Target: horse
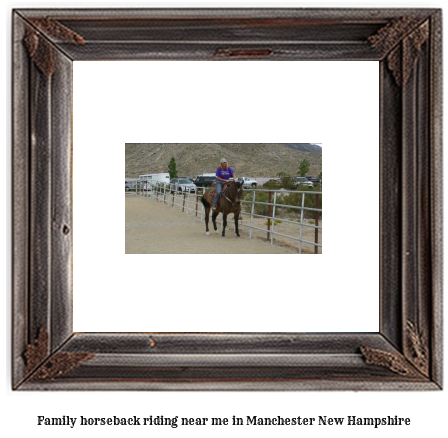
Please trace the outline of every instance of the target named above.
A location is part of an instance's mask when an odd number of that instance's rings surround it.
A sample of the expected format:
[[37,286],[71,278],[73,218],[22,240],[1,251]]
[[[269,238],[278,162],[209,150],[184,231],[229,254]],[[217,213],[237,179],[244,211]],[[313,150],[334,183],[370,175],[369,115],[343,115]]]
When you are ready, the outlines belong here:
[[[240,235],[238,229],[238,220],[241,209],[241,202],[243,191],[242,183],[238,182],[229,185],[225,184],[217,203],[217,209],[212,214],[212,221],[215,232],[217,232],[216,218],[221,211],[223,215],[223,222],[222,237],[225,237],[225,230],[227,223],[227,216],[230,212],[234,214],[235,226],[235,232],[238,238]],[[216,193],[216,188],[212,187],[205,191],[201,199],[201,201],[205,208],[206,235],[209,236],[209,229],[208,225],[209,221],[209,215],[212,203]]]

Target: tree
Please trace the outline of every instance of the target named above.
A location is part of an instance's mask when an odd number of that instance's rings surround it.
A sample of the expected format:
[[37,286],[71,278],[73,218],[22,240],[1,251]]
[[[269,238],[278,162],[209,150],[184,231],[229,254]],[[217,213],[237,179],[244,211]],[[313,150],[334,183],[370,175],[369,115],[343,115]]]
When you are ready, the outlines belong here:
[[[294,186],[295,178],[283,171],[278,172],[278,177],[281,179],[280,186],[285,189],[290,190],[294,189]],[[279,184],[275,184],[276,187]]]
[[309,172],[310,168],[310,162],[305,158],[300,162],[298,174],[301,176],[304,176]]
[[170,175],[170,179],[175,178],[177,177],[177,173],[176,162],[174,157],[172,157],[168,166],[169,173]]
[[296,181],[296,178],[292,176],[288,175],[286,175],[281,179],[283,188],[287,190],[293,190],[297,187],[295,185]]

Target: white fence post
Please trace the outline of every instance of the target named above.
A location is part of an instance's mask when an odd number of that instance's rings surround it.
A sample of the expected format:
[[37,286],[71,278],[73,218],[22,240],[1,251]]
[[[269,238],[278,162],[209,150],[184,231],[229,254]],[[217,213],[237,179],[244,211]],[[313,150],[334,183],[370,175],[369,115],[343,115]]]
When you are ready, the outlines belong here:
[[305,199],[305,195],[306,195],[303,191],[302,196],[302,202],[301,215],[300,232],[299,239],[300,237],[299,244],[299,254],[303,253],[302,252],[302,244],[303,226],[304,215]]
[[[205,208],[203,204],[201,203],[203,202],[201,202],[200,206],[202,206],[201,211],[201,222],[205,220]],[[205,192],[205,190],[206,189],[202,188],[202,196],[204,196]]]
[[271,235],[271,245],[273,245],[274,239],[275,220],[276,200],[277,192],[274,192],[273,208],[272,221],[272,232],[270,233]]
[[249,239],[253,238],[252,237],[252,231],[253,223],[254,213],[255,199],[255,195],[256,193],[254,189],[253,194],[252,201],[251,212],[250,229],[249,235]]

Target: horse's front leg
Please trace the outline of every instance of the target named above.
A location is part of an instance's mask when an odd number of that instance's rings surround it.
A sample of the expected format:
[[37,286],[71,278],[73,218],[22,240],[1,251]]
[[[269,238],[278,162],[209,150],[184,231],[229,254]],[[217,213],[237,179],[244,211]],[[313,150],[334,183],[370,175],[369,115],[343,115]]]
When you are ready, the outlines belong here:
[[240,236],[238,228],[238,224],[239,214],[235,214],[234,216],[235,220],[235,232],[237,236],[237,237],[241,237]]
[[227,223],[227,214],[225,214],[223,213],[222,232],[222,237],[225,237],[225,230]]
[[208,227],[209,221],[209,216],[210,208],[206,208],[205,211],[205,216],[206,232],[207,237],[209,234],[209,225]]

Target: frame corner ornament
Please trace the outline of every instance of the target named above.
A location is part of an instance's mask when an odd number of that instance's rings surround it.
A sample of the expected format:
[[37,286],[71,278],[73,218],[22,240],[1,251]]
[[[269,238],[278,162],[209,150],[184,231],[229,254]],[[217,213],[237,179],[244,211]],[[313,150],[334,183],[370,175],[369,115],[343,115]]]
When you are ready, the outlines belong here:
[[428,348],[425,342],[425,338],[412,321],[408,320],[406,326],[406,331],[407,335],[406,338],[408,342],[407,354],[408,358],[419,371],[426,376],[429,376]]
[[28,345],[24,354],[27,374],[32,381],[39,380],[53,379],[63,375],[79,367],[82,362],[92,359],[95,355],[94,353],[84,352],[57,352],[53,355],[49,355],[49,336],[46,328],[41,328],[37,337],[34,342]]
[[422,379],[423,377],[403,355],[397,353],[393,353],[364,346],[361,346],[360,349],[363,357],[367,365],[371,365],[385,367],[391,371],[401,376],[414,379],[418,378]]
[[26,365],[26,372],[30,373],[38,367],[48,357],[49,351],[49,340],[48,331],[44,328],[40,328],[40,329],[36,338],[32,343],[28,344],[25,352],[24,357]]
[[422,23],[417,17],[400,17],[402,18],[392,20],[375,34],[368,37],[367,39],[371,46],[381,52],[386,54],[387,65],[393,76],[398,86],[402,86],[407,83],[415,66],[415,62],[421,51],[422,45],[429,39],[429,19]]
[[41,35],[44,34],[56,39],[64,41],[72,42],[79,45],[85,45],[85,41],[83,37],[62,24],[56,20],[44,17],[45,18],[30,18],[28,23],[32,23],[27,25],[23,42],[28,52],[30,58],[41,72],[47,77],[51,77],[55,70],[54,49],[49,41]]
[[91,359],[96,355],[94,353],[84,352],[58,352],[51,356],[31,375],[30,380],[39,380],[54,379],[62,376],[78,368],[82,363]]

